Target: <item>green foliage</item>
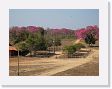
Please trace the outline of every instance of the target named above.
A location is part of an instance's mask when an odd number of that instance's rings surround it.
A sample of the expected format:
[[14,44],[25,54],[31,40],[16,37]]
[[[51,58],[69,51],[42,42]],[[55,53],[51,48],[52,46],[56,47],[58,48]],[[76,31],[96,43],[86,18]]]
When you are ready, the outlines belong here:
[[27,40],[26,41],[27,46],[28,44],[28,48],[31,52],[32,51],[34,47],[33,46],[35,42],[34,39],[30,34]]
[[55,46],[60,46],[61,44],[61,40],[57,38],[56,40],[55,38]]
[[29,36],[27,40],[26,41],[26,42],[28,45],[30,51],[32,51],[35,50],[33,51],[40,50],[46,50],[47,48],[46,41],[45,43],[44,39],[42,39],[41,35],[39,33],[35,33],[35,34]]
[[18,46],[19,50],[22,51],[28,50],[28,46],[25,42],[21,42],[15,45]]
[[19,51],[20,55],[23,55],[24,56],[29,53],[28,46],[25,42],[20,42],[15,45],[16,47]]
[[15,47],[18,48],[20,52],[21,51],[22,54],[26,54],[28,52],[32,53],[30,52],[40,50],[46,50],[47,48],[46,41],[44,40],[43,33],[41,32],[37,32],[28,34],[22,31],[21,34],[20,32],[18,36],[16,36],[13,34],[10,35],[14,35],[12,37],[14,36],[14,38],[9,39],[11,40],[10,43],[12,40],[13,45],[17,46]]
[[17,27],[14,27],[10,29],[9,33],[9,37],[10,39],[9,40],[12,45],[14,45],[20,42],[24,41],[28,38],[29,34],[30,33],[26,30],[24,29],[19,30],[21,29]]
[[67,52],[68,53],[72,54],[79,50],[80,50],[80,49],[85,47],[84,44],[80,43],[77,44],[69,46],[65,46],[63,51]]
[[[54,38],[48,37],[46,38],[45,39],[47,47],[50,47],[54,45],[56,46],[60,46],[61,44],[61,39],[57,37]],[[53,43],[53,41],[54,41],[54,42]]]
[[81,48],[85,48],[85,45],[81,43],[79,43],[75,44],[75,46],[77,51],[81,49]]
[[49,47],[53,46],[53,40],[51,39],[46,40],[47,42],[47,47]]
[[76,52],[76,48],[75,45],[71,45],[73,46],[66,46],[64,47],[64,51],[71,54],[75,52]]
[[95,44],[96,39],[95,38],[93,34],[87,34],[85,40],[86,43],[90,45]]
[[25,30],[24,29],[21,33],[20,31],[19,37],[20,41],[24,41],[28,38],[29,34],[29,32]]

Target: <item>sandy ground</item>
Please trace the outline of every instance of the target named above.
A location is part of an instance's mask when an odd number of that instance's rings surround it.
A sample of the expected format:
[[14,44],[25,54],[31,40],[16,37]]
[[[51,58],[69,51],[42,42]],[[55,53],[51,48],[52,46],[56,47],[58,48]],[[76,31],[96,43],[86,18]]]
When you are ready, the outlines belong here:
[[83,64],[77,67],[72,68],[65,71],[60,72],[53,75],[54,76],[98,76],[99,74],[99,63],[97,59],[95,60],[94,60],[88,63]]
[[[60,58],[56,59],[55,57],[48,58],[44,58],[30,57],[20,57],[20,63],[19,72],[20,76],[79,76],[77,75],[82,76],[95,76],[99,74],[99,68],[98,64],[99,65],[98,61],[99,61],[98,55],[99,53],[98,49],[92,49],[92,52],[85,58],[76,58],[58,59]],[[17,58],[10,58],[10,62],[9,63],[10,67],[9,68],[10,70],[9,75],[12,76],[17,76]]]

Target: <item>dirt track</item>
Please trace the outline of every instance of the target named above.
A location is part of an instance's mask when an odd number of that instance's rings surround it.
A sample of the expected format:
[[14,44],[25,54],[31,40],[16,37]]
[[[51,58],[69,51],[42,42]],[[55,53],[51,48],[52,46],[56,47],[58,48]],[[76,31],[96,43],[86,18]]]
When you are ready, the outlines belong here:
[[88,63],[83,64],[77,67],[72,68],[65,71],[60,72],[53,75],[54,76],[98,76],[99,74],[99,63],[97,59],[95,60],[94,60]]
[[[99,51],[97,49],[93,49],[92,51],[87,58],[70,58],[70,59],[56,59],[52,57],[52,58],[36,58],[36,57],[34,57],[32,58],[32,57],[22,57],[20,58],[20,71],[19,72],[20,72],[20,76],[52,76],[52,75],[56,75],[56,76],[65,76],[68,75],[68,76],[75,76],[75,75],[80,75],[83,76],[83,75],[89,75],[90,76],[98,75],[98,72],[99,72],[99,66],[98,66],[99,63],[98,63],[99,60],[98,60],[99,58],[98,57],[99,55],[98,54],[99,54]],[[10,59],[10,73],[9,74],[10,74],[10,76],[17,76],[17,58],[12,58]],[[92,71],[92,68],[93,68],[93,71],[97,71],[97,72],[91,72],[92,74],[87,74],[90,73],[90,71]],[[87,70],[87,68],[90,68],[90,66],[92,67],[91,69]],[[84,72],[81,72],[85,70],[85,73]],[[85,66],[86,70],[84,69]],[[74,70],[74,71],[71,71],[71,70]],[[95,65],[94,63],[96,63]],[[95,66],[97,64],[97,66]],[[95,67],[97,67],[96,69]],[[76,69],[78,70],[76,71]],[[95,62],[93,63],[93,62]],[[81,70],[83,70],[81,71]],[[68,72],[70,72],[68,73]],[[78,72],[80,72],[78,73]],[[89,72],[87,73],[87,72]],[[80,74],[80,73],[82,73]],[[93,64],[94,64],[94,65]],[[93,67],[92,67],[93,66]],[[79,68],[80,67],[80,68]],[[75,70],[74,70],[75,69]],[[76,73],[77,72],[77,73]],[[95,73],[95,74],[94,74]],[[97,73],[97,74],[96,74]]]

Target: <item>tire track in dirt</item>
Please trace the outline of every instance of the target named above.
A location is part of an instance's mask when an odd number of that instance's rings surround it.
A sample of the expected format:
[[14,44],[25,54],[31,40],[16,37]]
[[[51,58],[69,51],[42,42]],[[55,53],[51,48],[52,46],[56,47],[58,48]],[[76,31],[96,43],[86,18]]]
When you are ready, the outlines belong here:
[[[98,50],[91,50],[93,51],[89,54],[87,58],[80,58],[80,60],[76,60],[69,63],[66,63],[61,66],[58,67],[50,70],[48,72],[48,70],[42,73],[39,73],[41,74],[37,76],[50,76],[55,74],[59,72],[65,71],[72,68],[77,67],[79,66],[90,62],[93,61],[95,56],[98,56]],[[34,74],[35,76],[37,75],[35,74]]]

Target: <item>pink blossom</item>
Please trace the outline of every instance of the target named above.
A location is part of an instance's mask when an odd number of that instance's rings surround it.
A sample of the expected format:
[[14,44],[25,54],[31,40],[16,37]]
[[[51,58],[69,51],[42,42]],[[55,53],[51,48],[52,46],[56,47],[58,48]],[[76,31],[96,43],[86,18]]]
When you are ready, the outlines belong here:
[[75,34],[77,38],[85,39],[86,35],[87,34],[91,33],[92,34],[97,38],[95,39],[99,39],[99,29],[96,25],[94,26],[87,26],[86,28],[82,28],[74,31]]

